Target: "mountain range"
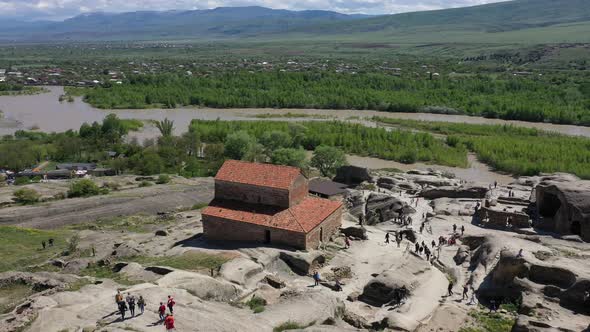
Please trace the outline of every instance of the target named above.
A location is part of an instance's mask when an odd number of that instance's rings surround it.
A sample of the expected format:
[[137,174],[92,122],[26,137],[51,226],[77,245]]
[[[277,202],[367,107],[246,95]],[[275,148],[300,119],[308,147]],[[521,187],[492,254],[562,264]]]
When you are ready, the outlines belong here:
[[261,7],[224,7],[207,10],[175,11],[144,11],[115,14],[111,13],[93,13],[80,15],[60,22],[21,22],[12,20],[0,20],[0,41],[86,41],[109,40],[176,40],[183,39],[206,40],[255,38],[260,39],[295,38],[306,39],[376,40],[398,42],[526,42],[536,43],[549,42],[590,42],[590,0],[517,0],[491,4],[460,8],[377,16],[351,15],[319,10],[300,11],[278,10]]

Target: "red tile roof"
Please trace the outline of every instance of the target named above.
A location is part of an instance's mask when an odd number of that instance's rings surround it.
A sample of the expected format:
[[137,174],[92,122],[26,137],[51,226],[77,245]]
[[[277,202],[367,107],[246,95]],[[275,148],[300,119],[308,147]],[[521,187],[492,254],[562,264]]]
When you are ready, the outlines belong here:
[[215,178],[217,180],[232,182],[283,189],[289,189],[295,180],[301,173],[299,169],[295,167],[267,164],[246,162],[233,160],[228,160],[223,165],[218,172]]
[[201,214],[241,222],[249,223],[267,227],[282,229],[302,233],[308,233],[343,205],[341,202],[318,198],[311,197],[307,197],[300,203],[290,208],[282,210],[279,208],[261,205],[247,204],[240,202],[236,202],[217,200],[212,201],[208,207]]

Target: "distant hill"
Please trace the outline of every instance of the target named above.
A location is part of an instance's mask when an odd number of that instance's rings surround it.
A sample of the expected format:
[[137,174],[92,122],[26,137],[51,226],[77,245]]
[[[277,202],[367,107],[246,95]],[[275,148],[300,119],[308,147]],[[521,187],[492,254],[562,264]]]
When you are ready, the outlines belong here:
[[278,10],[253,6],[251,7],[224,7],[208,10],[174,11],[159,12],[155,11],[144,11],[115,14],[111,13],[93,13],[80,15],[64,21],[49,23],[45,22],[15,23],[15,28],[7,28],[0,25],[0,39],[9,40],[59,41],[64,40],[131,40],[178,39],[185,38],[208,39],[256,36],[289,32],[304,26],[367,18],[367,15],[349,15],[328,11],[313,10],[301,11]]
[[10,28],[0,22],[0,40],[33,40],[38,41],[89,40],[149,40],[194,39],[206,40],[219,39],[304,39],[366,41],[378,41],[417,43],[489,43],[500,42],[521,43],[590,42],[590,0],[516,0],[491,4],[460,8],[379,16],[349,15],[326,11],[299,11],[277,10],[260,7],[227,7],[208,10],[156,12],[150,11],[117,14],[97,13],[81,15],[62,22],[16,23]]

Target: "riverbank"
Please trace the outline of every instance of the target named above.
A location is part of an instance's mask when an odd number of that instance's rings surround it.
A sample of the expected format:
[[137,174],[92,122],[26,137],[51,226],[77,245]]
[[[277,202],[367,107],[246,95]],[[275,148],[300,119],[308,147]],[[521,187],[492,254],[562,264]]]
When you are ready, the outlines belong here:
[[[318,109],[280,109],[258,108],[238,108],[220,109],[191,107],[170,109],[143,109],[139,110],[123,109],[112,110],[95,108],[88,104],[78,97],[73,103],[59,102],[60,95],[64,94],[64,88],[57,86],[47,87],[48,92],[35,95],[15,96],[0,96],[0,109],[5,113],[5,120],[0,119],[0,123],[7,121],[19,122],[18,126],[0,129],[0,135],[10,134],[17,130],[30,128],[37,125],[41,131],[56,132],[79,128],[82,123],[87,122],[100,121],[110,113],[116,113],[120,118],[146,120],[161,120],[167,118],[175,122],[177,134],[184,132],[193,119],[212,120],[252,120],[254,116],[259,120],[304,121],[316,121],[328,118],[357,122],[374,127],[376,123],[370,119],[376,116],[389,118],[426,121],[477,124],[510,125],[527,128],[531,128],[573,136],[579,136],[590,137],[590,127],[495,119],[472,116],[423,113],[396,113],[373,111]],[[277,114],[285,116],[275,118],[266,116],[266,114]],[[296,116],[287,116],[289,113]]]

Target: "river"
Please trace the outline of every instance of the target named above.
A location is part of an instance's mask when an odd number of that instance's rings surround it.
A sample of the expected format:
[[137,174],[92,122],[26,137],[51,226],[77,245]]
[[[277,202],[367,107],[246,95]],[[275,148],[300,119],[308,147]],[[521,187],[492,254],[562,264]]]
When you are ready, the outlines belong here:
[[[185,132],[192,119],[216,120],[254,120],[256,115],[271,113],[276,114],[305,114],[305,117],[269,118],[265,120],[298,121],[308,121],[334,119],[352,121],[375,127],[375,122],[370,120],[373,116],[426,121],[435,121],[478,124],[510,124],[523,127],[534,128],[569,135],[590,137],[590,127],[511,121],[456,115],[417,113],[393,113],[373,111],[345,110],[289,109],[220,109],[187,107],[174,109],[108,110],[97,109],[83,102],[81,98],[75,98],[74,102],[59,102],[59,96],[64,93],[63,87],[48,87],[48,92],[36,95],[0,96],[0,111],[4,112],[0,120],[0,135],[13,134],[16,130],[36,128],[46,132],[59,132],[71,129],[77,130],[83,122],[101,121],[108,113],[115,113],[121,118],[147,120],[160,120],[167,118],[174,121],[176,135]],[[469,181],[491,182],[495,180],[501,183],[511,182],[511,177],[492,172],[486,165],[480,163],[471,155],[470,160],[470,168],[464,169],[418,164],[408,165],[372,158],[354,157],[350,156],[351,164],[373,168],[395,167],[401,169],[416,168],[420,169],[435,168],[455,173],[459,177]],[[158,132],[153,125],[148,125],[141,131],[132,135],[142,139],[158,136]]]

